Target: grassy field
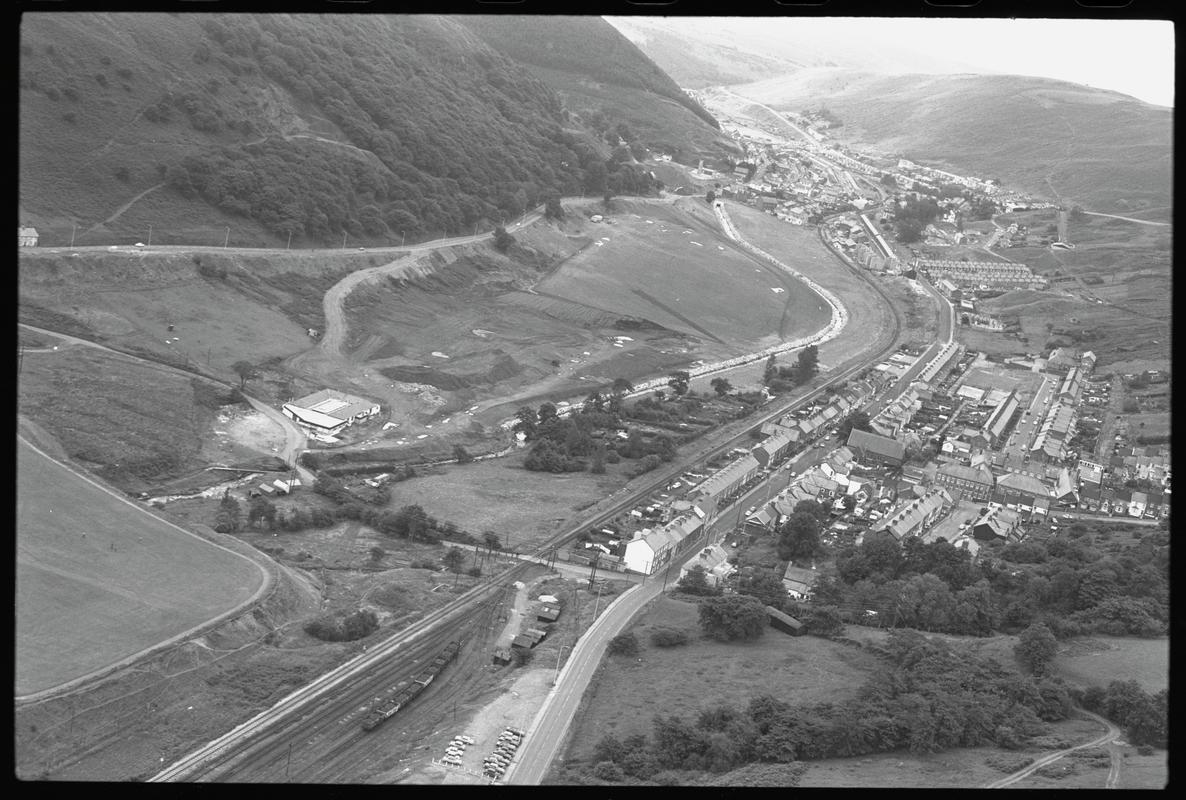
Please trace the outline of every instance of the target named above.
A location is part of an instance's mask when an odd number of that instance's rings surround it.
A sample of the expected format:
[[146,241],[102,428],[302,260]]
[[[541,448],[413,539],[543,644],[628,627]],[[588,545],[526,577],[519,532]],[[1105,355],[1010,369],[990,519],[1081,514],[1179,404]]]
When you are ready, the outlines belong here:
[[248,600],[261,587],[263,572],[247,559],[183,532],[119,499],[21,444],[17,452],[16,690],[18,695],[43,690],[104,667],[195,626]]
[[[874,661],[874,657],[857,649],[813,637],[790,637],[771,628],[756,642],[727,644],[700,638],[696,604],[661,597],[640,615],[633,628],[641,643],[641,660],[606,658],[582,704],[582,711],[572,731],[567,759],[588,759],[597,741],[609,732],[621,738],[637,733],[650,734],[652,717],[659,714],[692,715],[709,703],[743,704],[756,694],[771,693],[792,704],[837,701],[851,696]],[[650,644],[649,633],[658,626],[686,630],[693,638],[687,646],[659,649]]]
[[829,316],[811,291],[772,266],[759,264],[710,229],[676,209],[661,207],[633,207],[625,203],[626,211],[609,214],[610,224],[595,226],[588,231],[600,243],[585,249],[540,284],[538,290],[618,313],[627,313],[700,338],[750,350],[801,336],[825,325]]
[[815,281],[838,296],[849,312],[851,322],[838,337],[820,346],[819,355],[822,364],[836,364],[859,352],[869,348],[885,334],[893,323],[893,312],[878,294],[824,247],[814,227],[790,225],[762,212],[734,203],[728,203],[727,207],[731,218],[743,238]]
[[528,552],[539,542],[555,533],[580,512],[621,487],[626,481],[622,472],[632,464],[607,465],[606,475],[596,475],[586,472],[556,475],[526,472],[521,466],[522,454],[506,458],[451,467],[439,475],[412,478],[392,485],[391,508],[397,508],[413,503],[421,505],[430,515],[455,522],[459,527],[476,535],[488,530],[497,532],[506,546]]
[[1063,644],[1054,662],[1058,674],[1071,683],[1083,686],[1094,685],[1105,687],[1112,680],[1137,680],[1146,692],[1155,693],[1169,686],[1169,638],[1153,639],[1101,636],[1093,636],[1073,639]]

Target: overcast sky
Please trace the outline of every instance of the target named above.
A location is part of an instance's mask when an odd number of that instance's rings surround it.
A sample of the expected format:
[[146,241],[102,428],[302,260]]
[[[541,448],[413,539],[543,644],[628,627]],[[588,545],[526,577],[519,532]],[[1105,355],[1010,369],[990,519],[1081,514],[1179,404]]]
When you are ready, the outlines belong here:
[[844,66],[864,53],[874,70],[898,63],[901,71],[952,72],[968,71],[1027,75],[1055,78],[1098,88],[1115,90],[1157,105],[1173,106],[1175,49],[1173,22],[1163,20],[1007,19],[811,18],[806,17],[722,18],[667,17],[663,23],[677,28],[685,23],[703,31],[707,25],[753,37],[767,49],[780,37],[786,42],[786,56],[792,59],[810,49],[817,54],[836,47],[838,63]]

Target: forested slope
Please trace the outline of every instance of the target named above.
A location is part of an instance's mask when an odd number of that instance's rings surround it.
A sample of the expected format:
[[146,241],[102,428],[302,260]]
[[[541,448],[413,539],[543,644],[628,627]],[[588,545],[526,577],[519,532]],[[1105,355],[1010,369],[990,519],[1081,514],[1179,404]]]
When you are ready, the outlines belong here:
[[[606,159],[609,149],[570,121],[555,92],[513,60],[486,45],[456,18],[413,15],[330,15],[49,14],[24,16],[21,31],[21,215],[47,227],[98,226],[117,234],[123,227],[140,230],[150,201],[160,241],[187,223],[230,224],[281,240],[332,242],[345,233],[374,242],[460,232],[515,216],[551,194],[647,193],[653,185],[645,173]],[[153,196],[112,216],[116,198],[135,198],[142,191]]]

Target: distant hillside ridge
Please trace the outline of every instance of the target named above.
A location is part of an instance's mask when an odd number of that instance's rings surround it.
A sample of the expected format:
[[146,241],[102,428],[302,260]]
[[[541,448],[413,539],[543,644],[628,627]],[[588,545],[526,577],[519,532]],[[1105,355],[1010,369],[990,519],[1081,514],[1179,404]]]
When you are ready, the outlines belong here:
[[20,50],[20,213],[22,221],[43,229],[43,244],[66,244],[75,231],[89,244],[144,239],[151,224],[160,243],[222,244],[224,228],[237,244],[357,243],[394,244],[493,227],[542,202],[549,195],[653,194],[657,184],[645,170],[608,158],[611,148],[570,119],[556,93],[519,63],[487,45],[457,18],[423,15],[155,14],[69,13],[23,15]]
[[695,163],[696,159],[728,155],[736,149],[729,138],[721,134],[719,122],[639,48],[605,20],[595,16],[533,15],[466,15],[458,18],[490,47],[523,64],[561,96],[566,108],[601,135],[621,124],[633,132],[645,147],[666,151],[685,163]]
[[737,93],[781,110],[796,111],[824,106],[843,123],[829,133],[850,143],[867,145],[925,164],[1002,180],[1006,184],[1067,205],[1079,204],[1090,210],[1129,215],[1149,210],[1144,218],[1169,220],[1172,203],[1172,111],[1119,93],[1045,78],[998,75],[880,75],[848,69],[810,68],[789,76],[734,87]]

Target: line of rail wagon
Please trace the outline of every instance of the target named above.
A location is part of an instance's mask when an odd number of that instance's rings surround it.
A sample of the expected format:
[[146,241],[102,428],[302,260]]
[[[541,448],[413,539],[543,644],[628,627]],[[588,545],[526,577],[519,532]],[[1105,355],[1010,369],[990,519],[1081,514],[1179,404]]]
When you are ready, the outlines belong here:
[[401,688],[393,687],[391,694],[376,702],[371,706],[362,722],[363,729],[369,731],[377,727],[404,708],[429,686],[436,677],[448,664],[456,658],[461,646],[460,641],[452,641],[422,670],[413,677],[411,682]]

